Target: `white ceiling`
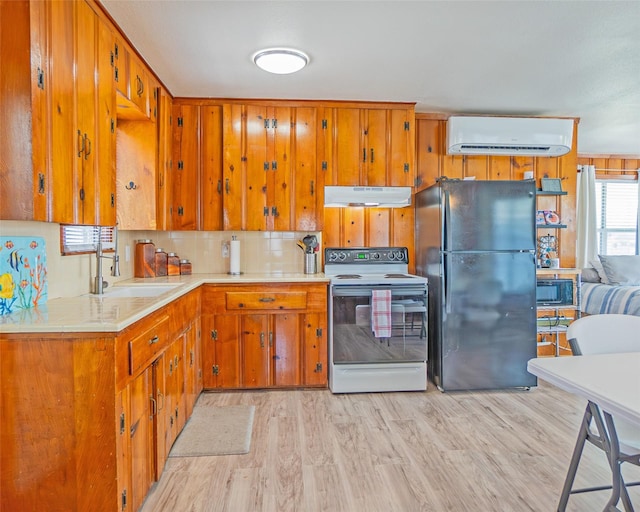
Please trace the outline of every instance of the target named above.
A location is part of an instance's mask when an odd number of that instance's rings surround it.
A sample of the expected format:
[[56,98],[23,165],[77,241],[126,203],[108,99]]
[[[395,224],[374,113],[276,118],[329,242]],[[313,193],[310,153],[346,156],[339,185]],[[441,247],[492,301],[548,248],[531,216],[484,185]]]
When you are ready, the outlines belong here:
[[[201,97],[359,100],[416,102],[416,112],[469,113],[580,117],[578,147],[580,154],[640,155],[640,0],[629,1],[271,1],[101,0],[104,6],[175,97]],[[295,75],[270,75],[255,66],[250,58],[258,49],[277,46],[296,47],[310,55],[310,65]]]

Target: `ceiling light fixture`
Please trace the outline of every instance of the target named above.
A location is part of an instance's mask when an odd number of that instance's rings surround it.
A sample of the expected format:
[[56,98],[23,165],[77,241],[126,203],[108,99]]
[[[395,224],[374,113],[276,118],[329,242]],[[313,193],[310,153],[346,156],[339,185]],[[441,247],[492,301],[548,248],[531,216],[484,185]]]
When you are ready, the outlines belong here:
[[258,67],[268,72],[276,74],[289,74],[299,71],[307,65],[309,61],[309,57],[301,51],[295,49],[285,48],[272,48],[260,50],[254,55],[253,60]]

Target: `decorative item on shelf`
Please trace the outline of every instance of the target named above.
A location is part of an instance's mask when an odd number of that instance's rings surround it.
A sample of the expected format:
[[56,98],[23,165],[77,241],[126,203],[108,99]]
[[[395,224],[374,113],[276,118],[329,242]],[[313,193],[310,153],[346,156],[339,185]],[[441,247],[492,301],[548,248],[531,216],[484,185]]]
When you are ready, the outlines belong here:
[[538,257],[537,264],[538,268],[550,268],[550,258],[557,258],[557,238],[550,234],[549,234],[538,237]]
[[544,192],[562,192],[561,179],[555,178],[541,178],[541,190]]
[[536,217],[536,225],[545,225],[546,223],[545,215],[545,211],[541,210],[537,210]]
[[560,224],[560,218],[556,211],[550,210],[546,210],[545,209],[544,214],[545,223],[549,225],[556,225]]

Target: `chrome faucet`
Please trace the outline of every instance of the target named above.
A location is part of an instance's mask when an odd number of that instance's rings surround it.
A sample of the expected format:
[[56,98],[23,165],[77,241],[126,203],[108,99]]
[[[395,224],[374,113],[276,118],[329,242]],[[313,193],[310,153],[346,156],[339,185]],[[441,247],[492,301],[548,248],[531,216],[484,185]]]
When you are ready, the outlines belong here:
[[114,239],[114,249],[113,256],[107,256],[103,254],[101,232],[101,226],[98,231],[98,240],[96,246],[96,276],[94,279],[94,285],[93,294],[104,294],[104,288],[108,287],[108,282],[103,280],[102,263],[102,258],[107,258],[112,259],[111,276],[116,277],[120,276],[119,266],[118,243],[118,238],[117,225],[113,227]]

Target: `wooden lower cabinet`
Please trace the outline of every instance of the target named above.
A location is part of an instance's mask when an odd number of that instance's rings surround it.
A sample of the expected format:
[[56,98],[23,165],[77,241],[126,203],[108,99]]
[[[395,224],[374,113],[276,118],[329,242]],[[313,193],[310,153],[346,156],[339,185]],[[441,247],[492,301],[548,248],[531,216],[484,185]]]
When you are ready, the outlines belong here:
[[0,373],[3,377],[0,392],[0,510],[28,512],[36,511],[69,512],[91,510],[126,512],[139,510],[151,486],[159,478],[172,445],[190,414],[187,404],[194,401],[203,387],[197,354],[199,346],[199,289],[184,296],[117,333],[80,333],[0,334]]
[[203,287],[202,312],[202,326],[204,334],[202,353],[205,388],[258,388],[314,386],[325,387],[327,383],[327,320],[326,284],[279,283],[271,285],[258,286],[254,284],[230,286],[207,285]]

